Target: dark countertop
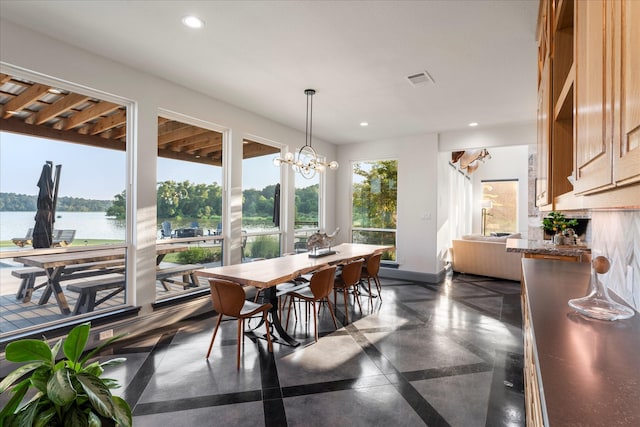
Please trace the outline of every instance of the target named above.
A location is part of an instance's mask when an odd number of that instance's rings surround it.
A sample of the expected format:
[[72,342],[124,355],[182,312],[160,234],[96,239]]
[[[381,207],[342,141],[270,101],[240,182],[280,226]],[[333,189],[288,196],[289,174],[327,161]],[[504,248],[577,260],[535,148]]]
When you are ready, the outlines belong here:
[[636,312],[635,316],[629,319],[610,322],[586,318],[572,310],[567,303],[569,299],[583,297],[589,292],[590,264],[534,259],[523,259],[523,286],[528,298],[535,344],[534,350],[538,362],[543,400],[550,426],[640,426],[640,315]]
[[543,240],[507,239],[506,244],[506,252],[517,252],[533,254],[555,255],[566,256],[579,256],[592,251],[585,245],[555,245],[548,240]]

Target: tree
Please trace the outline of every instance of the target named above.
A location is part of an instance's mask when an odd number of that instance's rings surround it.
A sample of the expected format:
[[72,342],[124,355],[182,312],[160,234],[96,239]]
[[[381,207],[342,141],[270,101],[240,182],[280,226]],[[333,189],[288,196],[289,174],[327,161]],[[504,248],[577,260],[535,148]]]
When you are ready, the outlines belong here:
[[353,225],[360,227],[383,228],[396,229],[397,197],[397,160],[354,164],[354,174],[363,177],[362,182],[355,183],[353,187]]

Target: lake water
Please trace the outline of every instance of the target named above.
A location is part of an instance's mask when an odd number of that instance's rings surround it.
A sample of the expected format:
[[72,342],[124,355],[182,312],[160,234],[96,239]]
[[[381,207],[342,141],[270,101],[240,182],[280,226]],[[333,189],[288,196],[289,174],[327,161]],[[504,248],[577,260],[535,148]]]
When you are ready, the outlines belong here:
[[[107,217],[105,212],[58,212],[54,225],[54,229],[76,229],[75,240],[90,239],[102,239],[125,240],[125,221],[115,219],[111,217]],[[6,212],[2,211],[0,214],[0,240],[11,240],[12,238],[25,236],[29,228],[33,228],[35,224],[34,218],[36,212]]]
[[[96,239],[125,240],[125,221],[107,217],[105,212],[58,212],[54,225],[55,229],[76,229],[75,240],[90,239]],[[33,228],[35,224],[35,212],[10,212],[0,211],[0,240],[5,241],[16,237],[23,238],[29,228]],[[256,225],[245,224],[242,228],[252,231],[272,230],[272,228]],[[207,233],[207,229],[215,230],[217,224],[200,222],[200,225]],[[173,221],[173,229],[189,226],[190,221],[184,219],[184,224]],[[157,236],[160,237],[160,231]]]

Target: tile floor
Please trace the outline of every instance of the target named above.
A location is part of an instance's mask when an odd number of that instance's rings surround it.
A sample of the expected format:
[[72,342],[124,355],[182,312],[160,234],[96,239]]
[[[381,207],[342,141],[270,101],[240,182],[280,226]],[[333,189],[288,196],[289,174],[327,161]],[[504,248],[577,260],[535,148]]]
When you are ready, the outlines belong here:
[[[114,354],[127,358],[126,364],[107,372],[109,377],[118,379],[124,387],[115,392],[132,404],[135,427],[158,426],[453,426],[525,426],[522,365],[523,356],[519,283],[465,275],[450,275],[444,282],[435,285],[382,278],[382,298],[373,299],[373,308],[363,299],[363,314],[351,307],[349,324],[335,331],[327,310],[321,310],[319,318],[321,339],[314,344],[312,328],[307,332],[302,318],[295,326],[295,337],[303,342],[297,349],[274,343],[274,354],[268,354],[266,341],[246,339],[240,369],[236,371],[236,321],[223,322],[209,361],[205,356],[216,317],[210,316],[190,320],[114,348]],[[338,302],[338,320],[344,320],[344,306]]]

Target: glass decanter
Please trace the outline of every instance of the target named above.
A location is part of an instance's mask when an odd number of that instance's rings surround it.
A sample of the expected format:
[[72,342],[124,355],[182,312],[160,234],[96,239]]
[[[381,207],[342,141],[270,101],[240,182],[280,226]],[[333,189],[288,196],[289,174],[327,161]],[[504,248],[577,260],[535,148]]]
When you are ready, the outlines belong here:
[[606,257],[598,256],[592,260],[590,286],[590,293],[585,297],[569,300],[569,306],[585,316],[597,319],[610,321],[631,318],[634,314],[634,310],[622,304],[616,302],[612,300],[608,293],[607,288],[598,278],[597,274],[603,274],[609,271],[610,263]]

